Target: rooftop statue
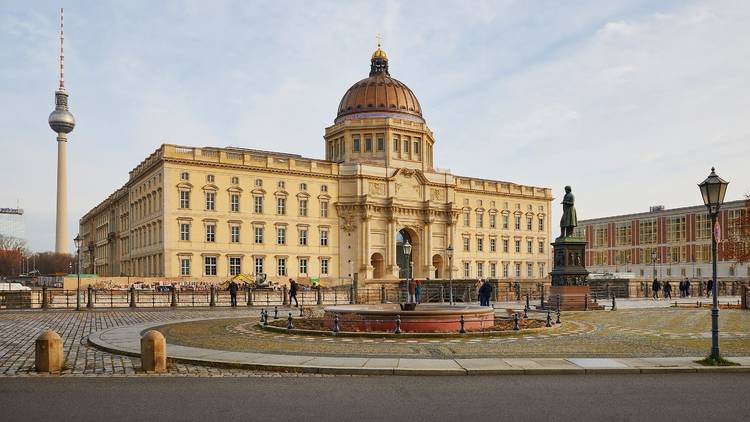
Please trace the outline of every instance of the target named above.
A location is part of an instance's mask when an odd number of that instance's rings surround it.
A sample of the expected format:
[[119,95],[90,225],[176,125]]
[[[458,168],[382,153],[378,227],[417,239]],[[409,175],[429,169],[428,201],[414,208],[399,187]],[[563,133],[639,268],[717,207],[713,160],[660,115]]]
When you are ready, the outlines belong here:
[[561,237],[563,238],[572,236],[575,228],[577,225],[577,217],[574,205],[575,199],[570,186],[565,186],[565,194],[562,202],[563,208],[563,213],[560,224],[561,230]]

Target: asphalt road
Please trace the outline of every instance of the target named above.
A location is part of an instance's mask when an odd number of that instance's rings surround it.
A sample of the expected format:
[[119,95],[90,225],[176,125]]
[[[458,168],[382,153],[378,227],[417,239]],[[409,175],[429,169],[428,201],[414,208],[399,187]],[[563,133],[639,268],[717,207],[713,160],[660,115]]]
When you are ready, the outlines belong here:
[[194,420],[247,421],[403,421],[507,421],[681,421],[750,421],[750,377],[746,374],[673,374],[667,375],[462,376],[447,377],[284,377],[262,378],[192,378],[158,377],[56,378],[52,377],[0,378],[0,421],[190,421]]

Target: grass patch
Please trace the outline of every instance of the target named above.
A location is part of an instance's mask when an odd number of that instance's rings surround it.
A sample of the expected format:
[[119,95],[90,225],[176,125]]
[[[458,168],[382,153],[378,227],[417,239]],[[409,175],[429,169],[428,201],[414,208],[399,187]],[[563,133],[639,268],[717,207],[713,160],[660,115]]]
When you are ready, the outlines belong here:
[[704,366],[738,366],[741,364],[734,362],[730,361],[721,357],[716,359],[710,356],[701,360],[695,361],[695,362]]

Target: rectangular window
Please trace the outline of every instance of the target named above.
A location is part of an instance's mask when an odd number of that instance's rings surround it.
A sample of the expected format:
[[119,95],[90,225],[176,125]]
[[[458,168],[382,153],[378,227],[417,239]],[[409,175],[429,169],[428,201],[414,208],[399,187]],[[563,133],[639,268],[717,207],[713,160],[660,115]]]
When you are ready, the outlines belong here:
[[[655,244],[657,241],[657,223],[656,219],[651,219],[647,220],[639,220],[639,240],[640,244]],[[709,238],[710,236],[710,228],[709,230]]]
[[509,264],[505,263],[507,264],[503,264],[503,278],[508,278],[509,276]]
[[264,228],[262,227],[255,227],[254,231],[255,235],[255,243],[258,244],[262,244],[264,240],[263,238],[264,236]]
[[299,186],[299,190],[305,192],[303,191],[307,191],[307,184],[305,183],[300,183]]
[[328,246],[328,230],[321,230],[320,233],[320,245],[323,246]]
[[217,258],[215,257],[210,257],[208,256],[204,258],[204,271],[206,276],[216,276],[217,274]]
[[544,218],[543,217],[539,217],[538,220],[538,230],[540,231],[544,231],[544,226],[545,226],[544,222]]
[[608,228],[605,224],[601,226],[596,226],[594,229],[594,240],[593,238],[594,247],[606,247],[608,244]]
[[280,276],[285,276],[287,275],[286,262],[286,258],[278,258],[277,261],[277,275]]
[[216,232],[215,230],[216,226],[212,224],[208,224],[210,225],[206,225],[206,242],[215,242],[215,238]]
[[503,229],[508,229],[509,227],[509,216],[507,215],[503,215],[502,218]]
[[509,251],[509,240],[505,239],[502,241],[503,245],[503,251],[504,253],[508,253]]
[[492,238],[490,240],[490,252],[496,252],[496,239]]
[[491,229],[495,229],[496,227],[496,214],[490,214],[490,218],[489,223]]
[[544,253],[545,249],[545,243],[544,241],[540,241],[538,242],[539,252],[540,254]]
[[189,276],[191,272],[191,266],[190,264],[191,262],[189,258],[182,258],[180,261],[180,274],[183,276]]
[[372,139],[368,137],[368,138],[365,139],[365,152],[372,152]]
[[229,267],[230,275],[232,276],[239,275],[241,272],[241,258],[239,257],[230,257],[229,260]]
[[280,245],[285,245],[286,243],[286,228],[284,227],[278,227],[277,230],[277,244]]
[[708,214],[699,214],[695,216],[695,240],[711,240],[712,236],[711,231],[711,222],[710,218]]
[[394,138],[393,141],[393,152],[399,152],[399,140],[398,138]]
[[377,139],[377,151],[384,151],[384,138],[379,136]]
[[527,240],[527,253],[533,253],[533,242],[529,240],[528,242]]
[[206,210],[215,210],[215,193],[211,192],[206,192]]
[[533,221],[532,217],[527,217],[527,230],[530,231],[532,230],[533,222]]
[[483,263],[479,262],[477,262],[477,277],[482,278],[483,276]]
[[190,208],[190,192],[188,191],[180,191],[180,208],[182,209],[186,209]]
[[308,270],[308,260],[304,258],[300,258],[302,259],[299,259],[299,273],[302,274],[307,274]]
[[286,199],[284,198],[277,198],[277,215],[285,215],[286,211]]
[[470,251],[470,239],[465,237],[464,239],[463,237],[463,250],[467,252]]
[[533,265],[532,263],[528,263],[527,266],[527,277],[529,278],[533,278]]
[[404,149],[404,153],[409,153],[410,145],[409,139],[407,138],[405,138],[403,144]]
[[230,197],[230,210],[233,212],[239,212],[240,208],[240,199],[239,195],[233,193]]
[[521,245],[521,241],[520,240],[516,240],[514,241],[515,251],[516,253],[520,253],[521,248],[520,243]]
[[261,187],[263,186],[263,182],[262,179],[255,179],[254,184],[257,187]]
[[545,265],[544,263],[540,263],[538,264],[539,268],[539,278],[545,278],[546,276],[545,269]]
[[631,222],[626,222],[622,223],[615,223],[615,246],[627,246],[632,244],[632,226]]
[[357,136],[353,138],[353,150],[354,152],[359,153],[360,151],[360,138]]
[[320,217],[323,218],[327,218],[328,216],[328,201],[320,201]]
[[190,224],[188,223],[181,223],[180,226],[180,240],[183,241],[189,241],[190,239]]
[[520,278],[521,276],[521,265],[520,263],[516,263],[515,266],[515,277]]
[[239,243],[240,241],[240,227],[238,226],[233,226],[230,228],[231,234],[231,242],[234,243]]
[[263,197],[261,196],[255,196],[254,199],[254,212],[257,214],[262,214],[263,212]]
[[477,238],[477,250],[478,252],[482,252],[483,250],[483,238]]
[[464,277],[470,277],[470,263],[468,262],[464,262]]
[[321,275],[328,275],[329,271],[329,260],[327,259],[321,259]]
[[264,274],[264,259],[261,257],[256,257],[254,261],[255,261],[255,266],[254,264],[255,270],[255,274],[256,276],[262,274]]
[[308,244],[307,239],[307,233],[308,233],[307,229],[300,229],[299,232],[299,245],[304,246],[305,246]]
[[420,153],[420,145],[418,141],[415,141],[413,150],[415,155],[419,155]]
[[672,243],[684,242],[686,237],[686,216],[672,216],[666,218],[667,228],[667,242]]
[[307,205],[308,201],[305,199],[300,199],[299,202],[299,216],[307,216]]
[[520,230],[521,224],[521,218],[520,216],[516,216],[515,219],[515,228],[516,230]]
[[477,223],[477,227],[479,228],[483,228],[483,213],[477,213],[477,218],[476,216]]
[[497,277],[496,270],[496,263],[490,263],[490,276],[491,278],[495,278]]
[[469,212],[464,212],[463,217],[463,221],[464,227],[469,227],[470,225],[470,216]]

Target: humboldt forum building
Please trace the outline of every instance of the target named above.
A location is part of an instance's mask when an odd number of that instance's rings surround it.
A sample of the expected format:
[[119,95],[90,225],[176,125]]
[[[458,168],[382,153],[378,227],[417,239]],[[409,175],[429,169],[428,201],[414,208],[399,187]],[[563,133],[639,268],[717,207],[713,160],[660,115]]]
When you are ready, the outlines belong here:
[[[529,281],[546,279],[551,266],[551,189],[508,182],[460,176],[435,168],[432,158],[437,141],[424,119],[418,98],[406,85],[390,76],[387,54],[379,46],[372,56],[369,76],[352,85],[344,94],[338,106],[333,125],[325,128],[324,141],[325,159],[306,158],[299,155],[232,147],[192,147],[164,144],[130,171],[128,181],[80,219],[83,271],[103,276],[156,277],[161,279],[218,282],[241,273],[251,278],[264,273],[270,281],[284,282],[291,277],[303,280],[317,278],[323,283],[338,284],[355,276],[368,283],[385,283],[405,278],[410,270],[415,278],[488,278]],[[411,254],[406,256],[402,245],[411,244]]]

